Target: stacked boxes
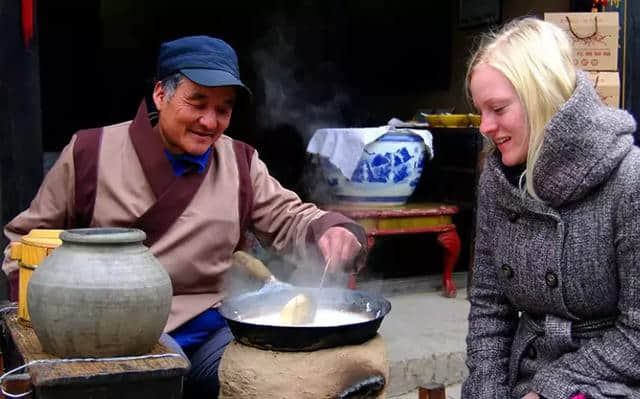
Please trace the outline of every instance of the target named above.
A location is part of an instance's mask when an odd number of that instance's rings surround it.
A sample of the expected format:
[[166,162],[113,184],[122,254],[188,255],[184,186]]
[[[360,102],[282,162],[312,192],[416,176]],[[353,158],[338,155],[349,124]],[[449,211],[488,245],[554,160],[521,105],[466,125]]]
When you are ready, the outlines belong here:
[[618,71],[619,21],[617,12],[596,12],[592,13],[544,13],[544,19],[556,24],[565,30],[573,42],[574,52],[574,63],[579,67],[589,72],[589,76],[594,83],[594,87],[604,103],[613,107],[620,107],[620,80]]
[[598,71],[600,72],[593,71],[589,71],[588,75],[594,83],[594,86],[602,101],[604,103],[609,106],[616,108],[620,106],[620,81],[618,72]]

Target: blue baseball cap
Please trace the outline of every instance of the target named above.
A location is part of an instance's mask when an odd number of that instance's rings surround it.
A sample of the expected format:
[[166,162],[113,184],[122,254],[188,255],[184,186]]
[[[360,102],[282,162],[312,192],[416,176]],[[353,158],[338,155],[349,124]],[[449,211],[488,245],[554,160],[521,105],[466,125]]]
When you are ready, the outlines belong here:
[[206,36],[188,36],[161,44],[158,55],[156,79],[160,80],[178,71],[192,81],[200,85],[209,87],[230,86],[237,86],[242,88],[252,97],[251,91],[240,79],[240,75],[237,56],[233,48],[223,40]]

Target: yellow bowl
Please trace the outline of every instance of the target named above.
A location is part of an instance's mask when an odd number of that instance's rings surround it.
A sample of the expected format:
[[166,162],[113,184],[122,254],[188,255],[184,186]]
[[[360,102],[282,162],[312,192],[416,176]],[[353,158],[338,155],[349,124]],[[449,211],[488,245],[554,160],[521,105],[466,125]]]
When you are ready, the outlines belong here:
[[468,117],[471,125],[478,128],[481,122],[481,116],[476,114],[468,114]]
[[429,124],[430,125],[435,127],[436,126],[442,126],[440,120],[439,115],[435,114],[428,114],[424,116],[426,117],[425,118]]
[[469,117],[465,114],[442,114],[438,115],[440,120],[440,125],[447,127],[467,127],[469,124]]

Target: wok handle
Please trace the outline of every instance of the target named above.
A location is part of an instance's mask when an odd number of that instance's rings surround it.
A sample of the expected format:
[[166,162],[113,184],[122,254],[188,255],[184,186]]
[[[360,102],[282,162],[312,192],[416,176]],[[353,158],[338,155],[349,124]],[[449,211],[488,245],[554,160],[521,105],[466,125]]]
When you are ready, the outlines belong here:
[[232,256],[232,260],[234,264],[238,264],[244,266],[251,275],[261,281],[265,282],[275,281],[276,279],[267,267],[258,259],[247,253],[243,251],[235,251]]

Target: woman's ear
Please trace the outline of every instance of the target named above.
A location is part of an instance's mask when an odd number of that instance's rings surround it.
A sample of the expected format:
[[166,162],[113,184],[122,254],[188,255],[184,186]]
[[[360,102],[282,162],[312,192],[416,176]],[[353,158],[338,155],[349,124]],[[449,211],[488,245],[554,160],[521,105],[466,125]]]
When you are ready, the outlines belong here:
[[163,106],[165,95],[164,89],[161,84],[160,82],[157,82],[154,87],[153,93],[152,96],[156,109],[160,112]]

